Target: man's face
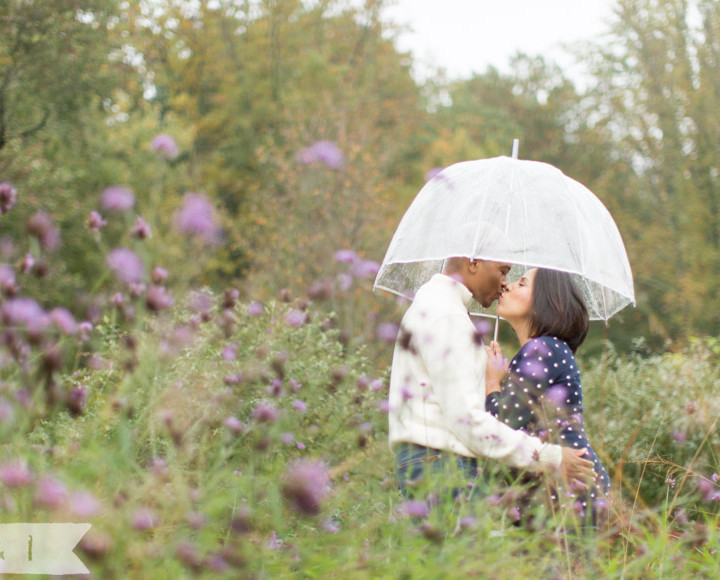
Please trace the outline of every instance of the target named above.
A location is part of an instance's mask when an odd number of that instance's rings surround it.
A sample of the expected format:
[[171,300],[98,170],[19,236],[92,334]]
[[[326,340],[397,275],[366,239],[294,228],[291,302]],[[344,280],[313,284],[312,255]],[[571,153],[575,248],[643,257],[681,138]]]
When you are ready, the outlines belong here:
[[477,261],[470,264],[470,272],[472,279],[471,284],[469,287],[474,297],[483,307],[487,308],[497,299],[507,286],[507,276],[511,268],[511,264],[489,261]]

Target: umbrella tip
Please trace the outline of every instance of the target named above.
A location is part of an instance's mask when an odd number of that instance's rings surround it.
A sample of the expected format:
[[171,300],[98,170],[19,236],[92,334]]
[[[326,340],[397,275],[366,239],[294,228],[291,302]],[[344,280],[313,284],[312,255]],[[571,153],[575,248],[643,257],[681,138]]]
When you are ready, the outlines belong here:
[[519,140],[520,139],[513,139],[512,152],[512,156],[513,160],[518,158]]

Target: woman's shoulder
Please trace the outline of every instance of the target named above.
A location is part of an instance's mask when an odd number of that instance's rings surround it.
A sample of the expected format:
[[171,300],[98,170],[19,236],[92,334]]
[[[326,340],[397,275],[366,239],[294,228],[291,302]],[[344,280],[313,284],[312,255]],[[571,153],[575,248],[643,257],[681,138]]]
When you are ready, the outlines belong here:
[[568,355],[572,357],[572,350],[566,342],[556,337],[546,335],[533,338],[526,343],[521,350],[524,356],[536,356],[551,357],[557,355]]

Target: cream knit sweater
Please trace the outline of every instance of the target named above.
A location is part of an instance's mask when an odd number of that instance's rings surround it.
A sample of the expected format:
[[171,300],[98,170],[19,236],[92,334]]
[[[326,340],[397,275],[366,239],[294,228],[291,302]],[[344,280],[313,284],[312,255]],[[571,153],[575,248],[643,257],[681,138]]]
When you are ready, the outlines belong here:
[[389,442],[391,446],[403,441],[471,457],[490,457],[514,467],[538,470],[552,466],[559,467],[562,456],[560,446],[543,443],[538,439],[510,428],[485,411],[485,381],[486,353],[476,336],[475,328],[466,310],[473,296],[463,284],[444,274],[437,274],[421,288],[403,318],[393,357],[389,394]]

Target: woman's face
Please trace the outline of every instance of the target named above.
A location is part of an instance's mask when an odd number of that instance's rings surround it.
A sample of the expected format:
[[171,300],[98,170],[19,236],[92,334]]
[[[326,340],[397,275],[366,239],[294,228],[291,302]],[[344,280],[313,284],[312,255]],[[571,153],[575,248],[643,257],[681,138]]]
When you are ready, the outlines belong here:
[[532,310],[533,283],[538,269],[531,269],[522,276],[517,282],[510,284],[505,292],[501,296],[498,301],[497,311],[500,316],[509,321],[514,321],[529,320]]

